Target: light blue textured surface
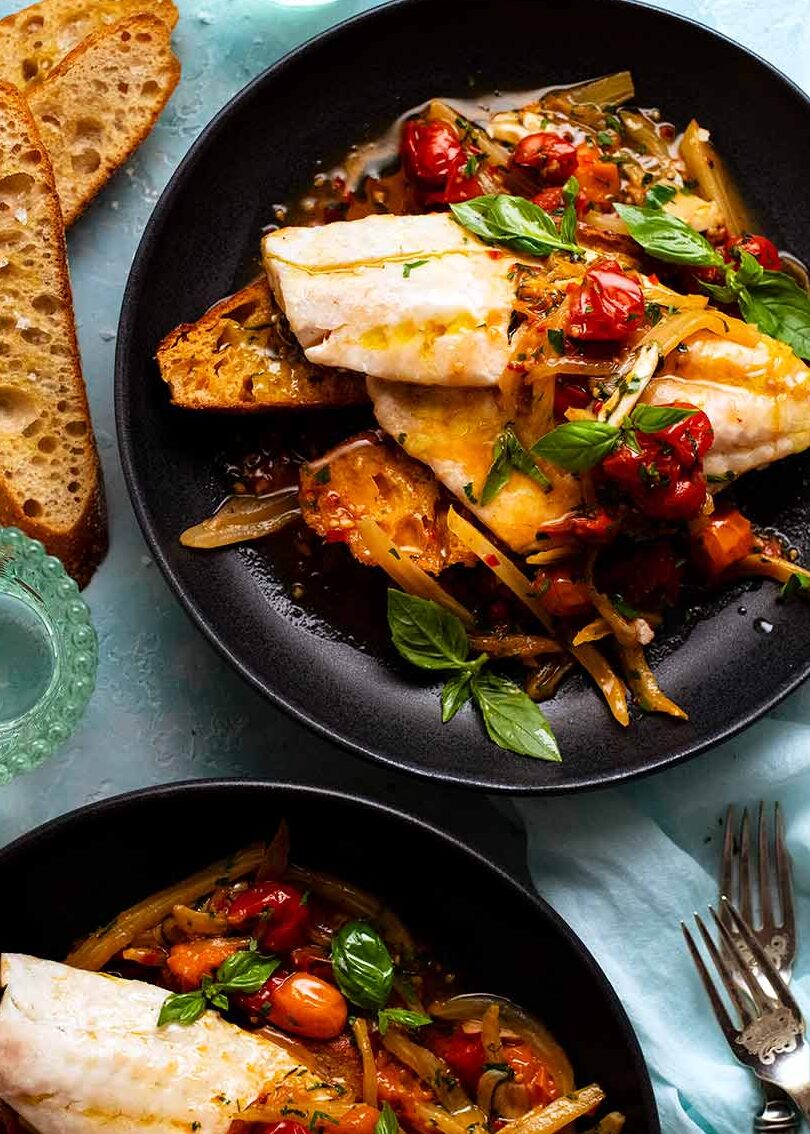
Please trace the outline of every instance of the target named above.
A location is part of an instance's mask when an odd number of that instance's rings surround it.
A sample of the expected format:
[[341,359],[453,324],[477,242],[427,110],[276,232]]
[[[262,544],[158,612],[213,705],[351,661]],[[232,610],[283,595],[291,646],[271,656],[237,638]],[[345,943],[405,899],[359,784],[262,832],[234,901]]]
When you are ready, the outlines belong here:
[[[437,791],[359,762],[305,732],[262,701],[229,671],[185,618],[146,553],[123,486],[114,437],[112,382],[115,331],[124,282],[144,224],[163,186],[199,131],[230,95],[291,47],[333,23],[373,5],[357,0],[340,0],[327,7],[283,8],[267,0],[177,0],[182,14],[174,39],[184,67],[181,85],[153,135],[70,235],[69,245],[82,352],[108,489],[111,533],[111,553],[86,594],[99,628],[101,657],[97,692],[82,726],[57,759],[0,791],[0,845],[39,823],[83,803],[146,784],[213,775],[295,778],[364,790],[415,805]],[[684,955],[677,920],[712,899],[720,817],[727,802],[781,797],[786,805],[804,925],[810,898],[810,813],[798,800],[810,801],[810,762],[806,725],[810,720],[810,690],[805,688],[742,737],[708,756],[641,784],[577,799],[520,803],[519,809],[529,822],[531,864],[538,887],[591,946],[631,1011],[657,1084],[665,1134],[692,1134],[699,1129],[734,1134],[747,1129],[755,1095],[747,1076],[730,1063]],[[810,88],[810,2],[795,0],[766,4],[752,0],[676,0],[664,6],[715,27],[765,56],[806,88]],[[810,969],[799,965],[799,987],[810,1010]],[[740,76],[740,113],[744,113],[744,76]],[[18,5],[0,0],[0,16]]]

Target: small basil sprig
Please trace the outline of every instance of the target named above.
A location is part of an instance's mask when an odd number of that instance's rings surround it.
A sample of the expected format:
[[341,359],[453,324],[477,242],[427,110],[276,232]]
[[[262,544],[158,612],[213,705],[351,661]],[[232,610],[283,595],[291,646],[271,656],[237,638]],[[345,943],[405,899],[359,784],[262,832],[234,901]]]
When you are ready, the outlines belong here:
[[219,967],[213,979],[209,976],[204,976],[201,988],[192,992],[180,994],[170,994],[162,1005],[158,1020],[158,1028],[170,1023],[177,1023],[188,1027],[203,1015],[209,1003],[223,1011],[229,1010],[228,994],[235,993],[252,994],[260,990],[281,963],[279,957],[263,955],[252,949],[233,952]]
[[805,575],[797,573],[792,573],[780,591],[780,597],[785,601],[800,596],[806,598],[810,598],[810,579]]
[[666,262],[699,267],[716,267],[724,273],[725,281],[721,286],[701,281],[701,285],[717,303],[737,303],[743,320],[758,327],[760,331],[784,342],[802,359],[810,360],[810,297],[786,272],[765,270],[755,258],[743,249],[736,250],[737,263],[727,261],[703,236],[681,220],[658,207],[642,207],[617,204],[615,209],[627,226],[632,237],[651,255]]
[[446,724],[471,697],[480,710],[489,736],[499,746],[515,753],[556,762],[561,760],[558,746],[547,720],[538,707],[515,682],[483,669],[489,659],[485,652],[470,660],[467,634],[461,621],[438,604],[391,588],[388,593],[388,619],[394,645],[411,664],[430,670],[443,669],[451,674],[442,691],[442,720]]
[[380,1115],[375,1124],[374,1129],[374,1134],[398,1134],[400,1129],[396,1115],[390,1104],[386,1100],[383,1104]]
[[393,961],[383,940],[369,923],[361,921],[353,921],[343,925],[332,938],[331,958],[335,977],[339,988],[350,1002],[361,1008],[374,1011],[384,1008],[390,995],[393,983],[394,971]]
[[432,1023],[431,1017],[423,1013],[400,1008],[387,1008],[378,1011],[378,1026],[381,1034],[385,1035],[390,1024],[394,1023],[409,1028],[416,1028],[426,1026]]
[[482,506],[488,505],[507,484],[513,471],[516,470],[531,478],[547,492],[552,488],[551,483],[519,440],[512,426],[508,425],[497,438],[493,451],[493,460],[481,492],[480,501]]
[[[501,194],[484,195],[460,204],[451,204],[451,211],[459,223],[487,243],[503,245],[511,249],[534,256],[544,257],[557,250],[576,254],[580,251],[573,238],[576,220],[573,199],[577,196],[574,192],[564,214],[560,232],[551,216],[547,212],[524,197]],[[570,219],[566,219],[569,211],[574,213],[573,228]],[[570,193],[572,179],[567,184]]]
[[627,443],[638,452],[638,445],[634,436],[635,432],[656,433],[693,415],[696,411],[686,407],[653,406],[638,403],[622,426],[616,426],[606,422],[586,421],[577,421],[565,423],[543,436],[532,448],[533,453],[570,472],[582,472],[590,469],[601,462],[621,444]]

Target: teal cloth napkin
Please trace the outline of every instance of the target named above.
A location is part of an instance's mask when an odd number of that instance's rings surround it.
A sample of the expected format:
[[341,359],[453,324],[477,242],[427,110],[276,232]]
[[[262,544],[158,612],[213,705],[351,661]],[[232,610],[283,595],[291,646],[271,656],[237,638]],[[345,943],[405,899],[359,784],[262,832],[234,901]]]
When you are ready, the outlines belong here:
[[810,689],[804,688],[764,722],[712,752],[667,773],[625,787],[577,797],[517,803],[529,833],[529,864],[537,889],[582,937],[615,987],[635,1027],[653,1079],[664,1134],[741,1134],[751,1128],[750,1119],[761,1102],[754,1078],[732,1060],[684,944],[679,923],[716,900],[718,867],[726,805],[755,806],[759,800],[780,800],[785,810],[788,846],[793,859],[799,932],[805,943],[794,971],[794,990],[807,1018],[810,1014]]

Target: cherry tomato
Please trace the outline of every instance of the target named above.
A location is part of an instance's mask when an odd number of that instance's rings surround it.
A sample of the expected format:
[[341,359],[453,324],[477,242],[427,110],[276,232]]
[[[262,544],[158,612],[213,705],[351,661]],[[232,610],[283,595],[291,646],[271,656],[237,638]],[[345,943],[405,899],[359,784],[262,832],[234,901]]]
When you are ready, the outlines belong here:
[[256,935],[263,950],[276,952],[285,952],[305,941],[309,918],[308,911],[301,892],[295,887],[273,881],[268,881],[257,885],[237,895],[231,903],[228,912],[228,920],[230,925],[241,926],[252,921],[260,922]]
[[571,143],[551,132],[540,132],[526,136],[519,141],[512,156],[513,165],[532,168],[538,171],[547,185],[562,185],[574,173],[577,163],[577,150]]
[[541,526],[539,530],[554,536],[565,535],[584,542],[597,543],[609,541],[617,534],[617,522],[605,509],[598,505],[584,506],[560,520],[552,521]]
[[375,1127],[381,1113],[374,1107],[360,1103],[353,1106],[346,1111],[336,1124],[329,1123],[327,1127],[329,1134],[374,1134]]
[[271,1007],[268,1019],[280,1028],[293,1034],[315,1039],[330,1039],[340,1034],[346,1023],[348,1012],[346,1000],[336,987],[308,973],[298,972],[292,974],[270,992]]
[[458,158],[452,162],[444,187],[440,192],[431,192],[423,195],[424,205],[459,203],[481,195],[484,191],[477,177],[469,175],[469,155],[462,151]]
[[[543,189],[531,201],[548,213],[553,214],[561,212],[564,207],[563,189],[560,185]],[[580,190],[575,199],[574,204],[576,213],[579,217],[586,211],[588,204],[586,196]]]
[[170,971],[179,981],[184,991],[199,988],[203,977],[211,974],[233,953],[243,948],[245,944],[234,938],[219,938],[213,937],[178,943],[173,945],[167,961],[167,966]]
[[243,993],[231,994],[231,1002],[249,1017],[258,1019],[265,1022],[269,1017],[272,1007],[272,994],[290,975],[289,970],[277,970],[257,992],[250,994]]
[[586,408],[590,403],[592,399],[590,391],[582,385],[573,380],[563,377],[556,380],[554,396],[554,413],[557,418],[564,418],[566,411],[570,408]]
[[701,473],[696,472],[687,477],[679,477],[669,485],[650,489],[640,502],[640,506],[647,515],[653,518],[668,521],[689,520],[698,515],[706,499],[706,482]]
[[539,571],[532,588],[537,591],[546,610],[552,615],[567,618],[588,614],[593,608],[584,584],[572,580],[570,570],[562,567],[556,568],[552,567],[545,571]]
[[645,313],[643,293],[638,283],[623,272],[616,261],[604,258],[588,269],[580,286],[573,294],[566,333],[580,341],[618,341],[624,339],[643,321]]
[[474,1096],[476,1092],[478,1082],[482,1074],[486,1057],[480,1033],[474,1034],[466,1034],[459,1028],[450,1034],[438,1033],[432,1036],[430,1044],[433,1051],[449,1065],[467,1091]]
[[532,1106],[545,1106],[558,1097],[559,1091],[552,1075],[528,1043],[506,1044],[503,1049],[504,1058],[515,1074],[515,1082],[527,1088]]
[[675,605],[680,588],[683,570],[669,541],[658,540],[636,545],[630,550],[623,546],[618,556],[600,568],[597,581],[600,589],[605,593],[621,595],[624,600],[637,609],[655,609],[663,605]]
[[670,447],[678,459],[685,468],[691,468],[703,458],[712,446],[714,439],[713,429],[706,413],[686,403],[673,403],[675,408],[686,408],[696,410],[692,415],[652,435],[664,446]]
[[461,141],[455,129],[447,123],[439,120],[423,121],[416,118],[405,123],[401,147],[402,156],[407,171],[411,176],[427,185],[444,187],[449,175],[463,153]]
[[755,258],[765,270],[781,271],[781,261],[777,248],[767,237],[756,234],[745,233],[743,235],[731,238],[724,244],[724,251],[728,260],[739,259],[739,251],[746,251]]

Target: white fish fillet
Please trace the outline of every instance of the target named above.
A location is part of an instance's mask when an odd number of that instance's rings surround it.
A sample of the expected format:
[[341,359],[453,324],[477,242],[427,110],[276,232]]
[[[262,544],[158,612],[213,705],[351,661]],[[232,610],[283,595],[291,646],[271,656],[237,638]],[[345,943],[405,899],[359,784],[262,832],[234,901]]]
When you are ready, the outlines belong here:
[[420,216],[379,215],[318,227],[281,229],[265,236],[262,246],[266,271],[276,297],[310,362],[357,371],[377,377],[421,384],[497,386],[511,355],[508,333],[515,287],[508,278],[515,259],[487,247],[444,213]]
[[226,1134],[236,1111],[254,1101],[265,1085],[279,1080],[297,1064],[286,1050],[225,1021],[211,1010],[189,1027],[173,1024],[157,1029],[157,1020],[166,991],[144,983],[89,972],[19,954],[5,954],[0,961],[0,984],[6,987],[0,1007],[0,1098],[42,1134],[168,1134],[173,1131],[203,1134]]
[[685,342],[685,351],[676,351],[668,356],[663,374],[652,381],[643,399],[657,405],[686,401],[705,411],[712,424],[716,439],[704,462],[706,474],[713,478],[736,476],[810,447],[810,369],[785,345],[733,320],[732,332],[744,342],[702,331]]
[[410,455],[428,465],[440,481],[494,533],[517,552],[526,553],[540,546],[537,536],[538,527],[567,513],[581,501],[580,483],[572,476],[546,463],[542,469],[553,484],[548,492],[533,480],[519,472],[513,472],[505,485],[489,504],[482,506],[473,499],[479,497],[493,460],[493,447],[508,420],[495,392],[487,390],[420,388],[406,384],[369,379],[367,385],[377,419],[383,429],[397,439]]

